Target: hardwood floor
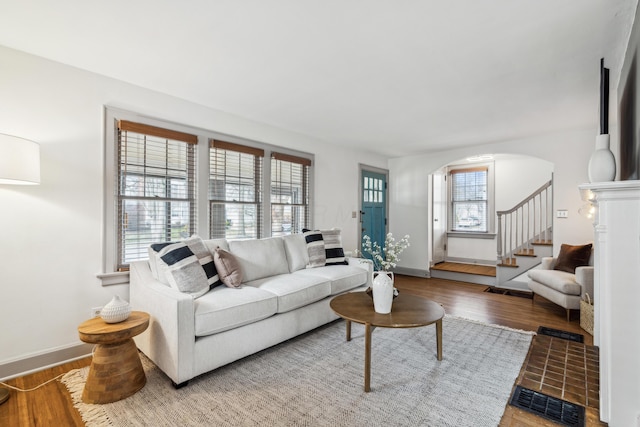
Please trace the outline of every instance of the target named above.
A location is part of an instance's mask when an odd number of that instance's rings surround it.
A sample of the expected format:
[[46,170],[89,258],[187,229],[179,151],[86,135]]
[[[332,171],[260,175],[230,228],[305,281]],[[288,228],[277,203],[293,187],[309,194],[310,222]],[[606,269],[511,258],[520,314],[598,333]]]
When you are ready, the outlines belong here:
[[[585,344],[592,345],[592,337],[579,327],[579,312],[572,313],[570,322],[566,321],[564,309],[541,298],[537,298],[534,305],[531,299],[485,292],[486,286],[457,282],[441,279],[426,279],[397,275],[396,284],[400,291],[424,296],[442,304],[447,314],[458,316],[493,324],[497,324],[519,329],[536,331],[540,325],[583,334],[585,338]],[[84,426],[83,422],[73,406],[65,386],[59,381],[54,381],[35,391],[22,393],[11,390],[11,399],[0,406],[0,426],[22,427],[41,426]],[[34,387],[62,373],[89,365],[90,357],[79,360],[6,382],[24,389]],[[507,408],[501,427],[552,425],[541,422],[539,418]]]
[[[14,427],[51,426],[85,426],[78,412],[73,406],[70,396],[64,384],[57,380],[31,392],[18,392],[10,390],[10,399],[0,406],[0,426]],[[91,357],[81,359],[5,382],[10,385],[25,389],[33,388],[51,379],[72,369],[76,369],[91,365]]]

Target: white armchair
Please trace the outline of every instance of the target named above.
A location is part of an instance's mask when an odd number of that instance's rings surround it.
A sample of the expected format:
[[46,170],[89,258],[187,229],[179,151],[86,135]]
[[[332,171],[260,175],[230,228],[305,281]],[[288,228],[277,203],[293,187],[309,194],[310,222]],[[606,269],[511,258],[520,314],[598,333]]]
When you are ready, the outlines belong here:
[[580,266],[575,268],[575,274],[559,270],[553,270],[558,258],[544,257],[539,269],[530,270],[528,273],[530,279],[528,285],[534,294],[533,303],[535,303],[535,294],[539,295],[565,308],[568,322],[570,319],[570,310],[580,309],[580,301],[587,292],[593,299],[594,279],[594,268],[592,265],[586,266]]

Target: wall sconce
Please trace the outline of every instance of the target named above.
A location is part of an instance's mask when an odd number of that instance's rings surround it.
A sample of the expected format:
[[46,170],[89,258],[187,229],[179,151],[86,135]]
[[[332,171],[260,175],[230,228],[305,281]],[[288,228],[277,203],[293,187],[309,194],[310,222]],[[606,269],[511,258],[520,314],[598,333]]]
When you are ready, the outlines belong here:
[[32,141],[4,134],[0,134],[0,184],[21,185],[36,185],[40,184],[40,152],[39,145]]
[[595,199],[595,195],[591,190],[587,189],[580,189],[581,200],[585,202],[578,210],[579,214],[593,222],[594,221],[597,208],[594,203]]
[[582,206],[578,209],[578,213],[582,216],[592,221],[594,220],[596,211],[596,207],[593,203],[589,202]]

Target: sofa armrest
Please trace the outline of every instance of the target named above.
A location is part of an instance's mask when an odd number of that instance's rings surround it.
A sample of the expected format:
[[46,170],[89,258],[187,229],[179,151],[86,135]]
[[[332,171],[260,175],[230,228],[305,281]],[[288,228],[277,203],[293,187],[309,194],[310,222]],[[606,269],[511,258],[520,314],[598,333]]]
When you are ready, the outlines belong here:
[[137,346],[177,384],[184,382],[193,377],[192,373],[194,356],[195,326],[194,300],[190,295],[182,293],[154,279],[147,261],[139,261],[130,263],[130,302],[132,309],[146,312],[150,314],[150,322],[149,327],[146,331],[135,338]]
[[373,274],[373,263],[371,260],[364,258],[359,258],[347,257],[346,259],[349,265],[357,266],[358,267],[367,270],[367,281],[366,286],[368,287],[372,286]]
[[548,270],[552,270],[554,268],[557,258],[553,257],[542,257],[541,262],[540,269]]
[[592,301],[594,297],[594,266],[578,266],[575,271],[575,278],[576,282],[582,286],[582,291],[581,296],[584,298],[585,293],[588,293]]

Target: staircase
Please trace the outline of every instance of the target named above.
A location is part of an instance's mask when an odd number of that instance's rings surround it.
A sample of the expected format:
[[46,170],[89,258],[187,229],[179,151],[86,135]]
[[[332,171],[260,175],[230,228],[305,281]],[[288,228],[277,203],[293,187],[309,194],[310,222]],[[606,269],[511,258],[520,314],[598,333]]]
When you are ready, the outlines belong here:
[[526,282],[517,278],[541,262],[541,257],[552,255],[553,201],[553,191],[552,180],[550,180],[521,202],[511,209],[497,212],[498,219],[496,287],[500,288],[520,290],[528,290]]

